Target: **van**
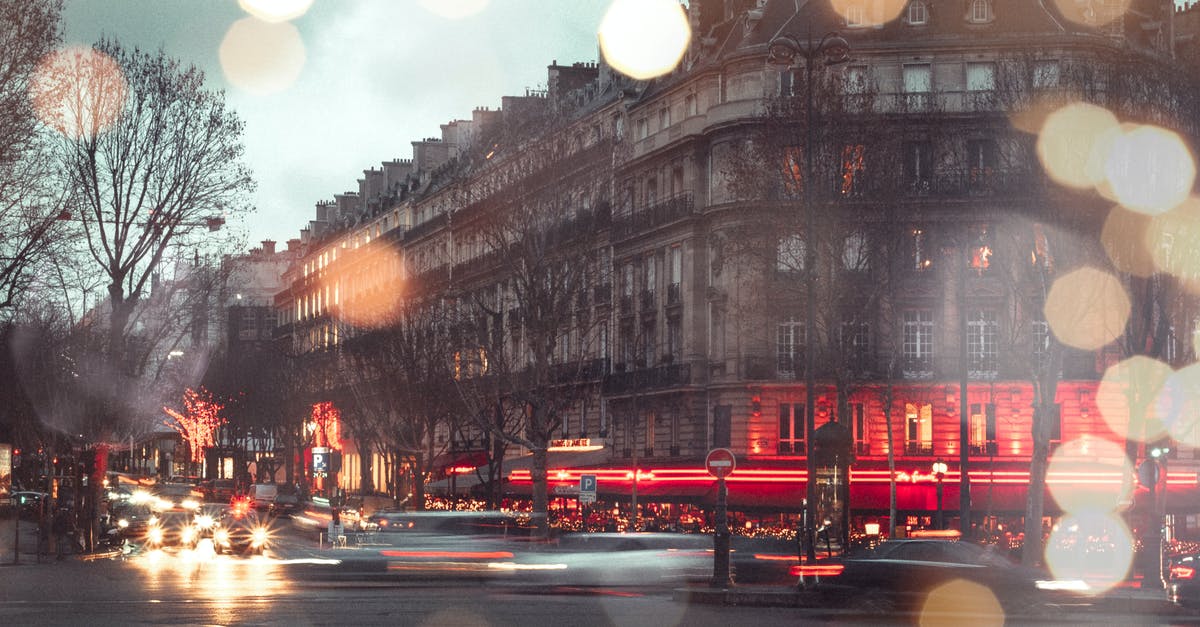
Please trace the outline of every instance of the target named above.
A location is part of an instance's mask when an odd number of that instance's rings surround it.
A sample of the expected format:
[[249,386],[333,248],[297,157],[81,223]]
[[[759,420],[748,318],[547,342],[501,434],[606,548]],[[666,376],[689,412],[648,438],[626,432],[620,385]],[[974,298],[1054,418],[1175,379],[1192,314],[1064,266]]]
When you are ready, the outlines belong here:
[[269,510],[278,493],[278,488],[277,484],[253,484],[250,489],[249,496],[253,503],[254,508],[263,511]]

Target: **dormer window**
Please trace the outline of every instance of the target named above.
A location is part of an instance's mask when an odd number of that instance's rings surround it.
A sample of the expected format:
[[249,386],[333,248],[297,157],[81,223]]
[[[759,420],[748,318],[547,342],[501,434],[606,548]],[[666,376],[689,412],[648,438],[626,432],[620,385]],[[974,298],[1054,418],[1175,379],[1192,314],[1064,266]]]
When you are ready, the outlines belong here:
[[928,23],[928,9],[925,3],[920,0],[915,0],[908,6],[908,11],[907,20],[910,25],[924,25]]
[[991,21],[994,17],[990,0],[972,0],[970,7],[970,12],[968,18],[971,23],[986,23]]

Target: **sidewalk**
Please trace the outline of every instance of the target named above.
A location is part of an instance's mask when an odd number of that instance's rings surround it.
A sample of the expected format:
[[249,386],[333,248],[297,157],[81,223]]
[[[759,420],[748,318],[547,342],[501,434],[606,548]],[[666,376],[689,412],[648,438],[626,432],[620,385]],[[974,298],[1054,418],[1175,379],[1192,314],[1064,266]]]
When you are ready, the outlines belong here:
[[[20,520],[20,527],[19,550],[20,548],[19,564],[31,564],[36,563],[37,534],[37,522],[26,520]],[[14,517],[0,519],[0,564],[12,564],[14,560],[13,550],[16,539],[14,534],[17,521]],[[49,561],[53,561],[52,554]],[[47,556],[43,556],[44,563]]]

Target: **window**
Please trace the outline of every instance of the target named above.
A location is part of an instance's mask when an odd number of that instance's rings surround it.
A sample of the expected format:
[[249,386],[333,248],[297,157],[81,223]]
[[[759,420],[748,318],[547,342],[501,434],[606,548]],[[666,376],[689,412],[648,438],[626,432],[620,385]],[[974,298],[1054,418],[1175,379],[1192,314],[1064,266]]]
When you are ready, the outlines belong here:
[[845,7],[845,15],[847,27],[861,27],[866,25],[865,7],[861,4],[856,2]]
[[779,88],[778,95],[783,98],[791,97],[795,95],[795,74],[793,70],[789,69],[784,69],[779,72],[778,82]]
[[905,362],[904,367],[904,375],[909,378],[924,378],[932,375],[932,351],[933,323],[932,310],[909,310],[904,313],[902,354]]
[[969,405],[969,439],[970,453],[977,454],[995,455],[997,450],[996,443],[996,417],[995,404],[976,404]]
[[932,266],[931,249],[929,246],[928,237],[925,231],[919,228],[913,228],[910,233],[910,243],[911,255],[914,270],[919,272],[928,270]]
[[991,62],[973,62],[966,64],[966,86],[968,91],[991,91],[995,89],[995,64]]
[[1036,60],[1034,64],[1032,81],[1034,89],[1052,89],[1059,87],[1060,73],[1060,65],[1058,60]]
[[859,272],[869,269],[869,254],[868,241],[866,235],[860,231],[854,231],[846,236],[843,243],[842,264],[845,270]]
[[656,283],[657,277],[656,275],[657,259],[655,255],[651,254],[645,258],[645,285],[644,289],[650,300],[653,300],[656,289]]
[[855,447],[856,454],[869,454],[869,435],[868,424],[866,419],[865,406],[863,403],[850,403],[849,408],[851,416],[851,425]]
[[904,97],[903,104],[905,109],[918,111],[925,110],[930,104],[929,94],[932,89],[932,74],[930,64],[925,63],[919,64],[907,64],[903,66],[903,77]]
[[684,104],[685,114],[688,116],[693,116],[698,115],[698,101],[696,95],[690,94],[685,97]]
[[902,143],[904,182],[909,192],[921,195],[928,194],[931,188],[932,172],[932,144],[927,141],[911,141]]
[[967,324],[968,358],[969,362],[968,373],[969,377],[977,379],[995,379],[997,372],[997,348],[998,326],[996,311],[990,310],[975,310],[969,312]]
[[670,113],[670,109],[665,107],[659,111],[659,128],[660,130],[668,128],[671,124]]
[[786,195],[793,198],[799,197],[803,190],[804,172],[803,154],[800,148],[792,146],[785,148],[782,163],[784,190]]
[[635,356],[636,344],[634,330],[632,324],[624,324],[621,329],[621,336],[620,355],[621,363],[632,366]]
[[779,454],[804,453],[805,449],[805,404],[787,404],[779,405],[779,437],[778,450]]
[[667,321],[667,342],[666,353],[670,358],[672,363],[680,362],[682,358],[682,329],[681,318],[678,316],[671,316]]
[[786,321],[780,322],[777,327],[777,373],[780,378],[793,376],[802,371],[804,364],[803,352],[806,341],[805,323],[791,318]]
[[991,259],[994,253],[991,243],[990,230],[985,226],[980,229],[975,241],[972,246],[971,251],[970,266],[977,274],[982,275],[988,271],[992,264]]
[[840,190],[841,196],[861,196],[865,190],[865,182],[863,176],[865,169],[865,146],[861,144],[852,144],[843,146],[840,164],[841,175]]
[[990,192],[995,182],[998,159],[998,149],[995,141],[991,139],[976,139],[967,141],[968,177],[969,190],[973,193],[986,193]]
[[599,324],[597,335],[598,349],[598,356],[602,359],[609,359],[609,348],[608,344],[609,340],[608,325],[608,321],[604,321]]
[[646,181],[645,188],[645,206],[648,208],[653,207],[657,202],[657,182],[655,178],[651,178]]
[[623,139],[624,131],[624,118],[620,115],[614,116],[612,122],[613,136],[617,142]]
[[991,4],[989,0],[973,0],[971,4],[970,11],[969,20],[974,23],[985,23],[992,20]]
[[914,0],[908,7],[907,18],[909,25],[922,25],[927,24],[929,16],[927,6],[920,0]]
[[656,324],[654,320],[645,320],[642,324],[642,339],[644,343],[644,349],[642,353],[642,367],[653,366],[656,362],[657,345]]
[[932,404],[918,404],[907,403],[905,407],[906,419],[906,428],[905,435],[906,453],[910,455],[932,455],[933,451]]
[[647,120],[644,117],[636,121],[635,125],[636,135],[636,139],[640,140],[648,137],[649,133],[649,128]]
[[655,444],[655,431],[656,415],[654,411],[648,411],[646,415],[646,422],[645,445],[644,454],[647,456],[653,456]]
[[669,250],[669,269],[668,304],[678,304],[681,300],[682,260],[682,252],[681,245],[675,244]]
[[852,371],[863,371],[869,369],[870,363],[870,342],[869,323],[855,321],[853,322],[843,322],[840,329],[843,354]]
[[776,269],[780,272],[798,272],[803,271],[805,267],[806,245],[804,239],[798,234],[790,234],[781,239],[777,247],[777,258]]
[[1051,336],[1047,321],[1043,319],[1036,319],[1031,321],[1031,332],[1033,348],[1033,354],[1039,364],[1044,363],[1049,356],[1050,342]]

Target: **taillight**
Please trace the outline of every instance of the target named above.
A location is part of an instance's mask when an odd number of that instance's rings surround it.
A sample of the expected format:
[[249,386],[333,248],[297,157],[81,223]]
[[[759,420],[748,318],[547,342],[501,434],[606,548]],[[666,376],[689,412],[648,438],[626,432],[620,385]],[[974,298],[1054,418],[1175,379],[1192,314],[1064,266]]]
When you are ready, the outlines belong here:
[[1195,572],[1195,568],[1187,566],[1177,565],[1170,568],[1170,575],[1172,579],[1193,579]]
[[790,576],[802,576],[807,577],[812,576],[823,577],[830,577],[840,575],[844,569],[844,565],[840,564],[819,564],[813,565],[809,564],[793,565],[789,570]]

